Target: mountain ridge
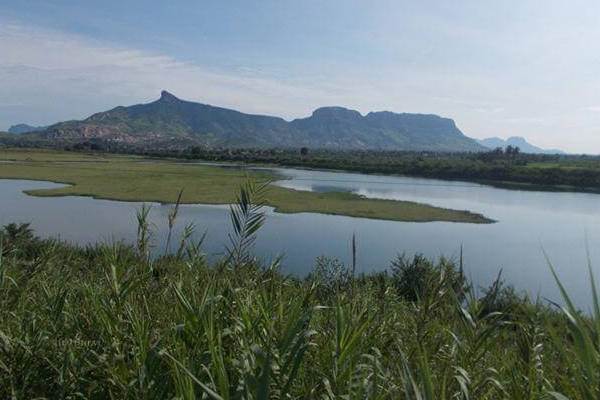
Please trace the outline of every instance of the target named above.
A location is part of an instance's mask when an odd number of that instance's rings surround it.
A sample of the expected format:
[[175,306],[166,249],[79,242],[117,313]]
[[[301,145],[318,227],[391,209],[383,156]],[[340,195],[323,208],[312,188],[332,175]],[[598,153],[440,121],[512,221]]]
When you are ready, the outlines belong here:
[[10,126],[7,132],[13,134],[21,134],[31,132],[42,131],[46,129],[48,127],[44,126],[34,126],[23,123],[21,123]]
[[395,113],[388,111],[373,111],[363,115],[357,111],[338,106],[321,107],[314,110],[310,116],[287,121],[280,117],[245,113],[235,110],[180,99],[167,91],[163,90],[159,99],[149,103],[115,107],[110,110],[96,113],[80,121],[66,121],[51,125],[42,131],[24,134],[49,140],[66,141],[80,141],[99,139],[125,143],[130,145],[180,147],[195,145],[238,148],[247,147],[265,148],[280,147],[292,148],[307,147],[311,148],[440,151],[456,152],[463,151],[485,151],[484,147],[462,133],[452,119],[430,114]]
[[509,145],[519,147],[520,151],[525,153],[536,154],[566,154],[566,152],[562,150],[558,149],[544,149],[534,145],[528,142],[524,137],[516,136],[511,136],[510,138],[504,139],[497,137],[493,137],[477,140],[480,144],[490,149],[493,149],[498,147],[505,148]]

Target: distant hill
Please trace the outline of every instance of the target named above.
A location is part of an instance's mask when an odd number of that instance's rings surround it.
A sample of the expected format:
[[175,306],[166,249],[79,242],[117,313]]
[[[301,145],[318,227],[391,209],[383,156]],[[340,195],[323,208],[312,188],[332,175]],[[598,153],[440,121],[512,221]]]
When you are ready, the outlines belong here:
[[513,136],[505,140],[505,139],[494,137],[478,140],[480,144],[490,149],[494,149],[498,147],[506,148],[508,145],[515,146],[519,147],[520,151],[525,153],[536,154],[566,154],[564,151],[556,149],[543,149],[539,147],[533,145],[527,142],[524,137]]
[[33,126],[26,124],[17,124],[12,126],[8,129],[8,133],[17,134],[19,134],[31,132],[42,131],[46,129],[48,127],[42,126],[38,126],[40,127]]
[[160,98],[154,102],[126,107],[120,106],[108,111],[95,114],[84,120],[62,122],[50,126],[41,132],[27,134],[50,140],[77,142],[92,139],[102,139],[134,145],[162,147],[181,147],[193,145],[240,148],[245,147],[263,148],[272,147],[296,148],[305,146],[312,148],[411,150],[456,152],[461,151],[484,151],[484,147],[462,133],[456,126],[453,120],[433,115],[384,112],[371,112],[364,116],[358,112],[340,107],[326,107],[315,110],[310,117],[288,121],[278,117],[247,114],[234,110],[182,100],[163,90]]

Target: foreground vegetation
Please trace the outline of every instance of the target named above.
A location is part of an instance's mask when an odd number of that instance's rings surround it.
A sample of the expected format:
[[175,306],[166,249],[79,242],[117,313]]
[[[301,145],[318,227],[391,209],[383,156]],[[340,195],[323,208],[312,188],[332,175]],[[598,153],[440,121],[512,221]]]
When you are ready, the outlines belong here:
[[[34,150],[0,150],[0,161],[13,161],[0,164],[0,178],[31,179],[67,183],[71,185],[55,189],[34,190],[27,193],[38,196],[53,196],[80,195],[106,199],[133,201],[149,201],[174,203],[181,188],[185,188],[181,201],[185,203],[228,204],[234,200],[237,189],[249,176],[266,182],[275,178],[271,173],[202,165],[183,164],[171,161],[155,161],[137,157]],[[355,194],[343,192],[320,193],[294,190],[271,185],[266,203],[274,207],[276,211],[284,213],[311,212],[390,220],[422,222],[429,221],[444,221],[478,223],[488,223],[492,221],[479,214],[436,207],[424,204],[402,201],[367,199]]]
[[[147,220],[147,207],[138,212],[138,238],[135,246],[113,243],[81,248],[50,240],[37,239],[26,225],[10,225],[1,230],[0,273],[0,398],[229,399],[281,399],[304,398],[337,399],[597,399],[600,395],[600,308],[594,287],[594,313],[582,316],[565,296],[566,307],[563,312],[531,301],[497,282],[481,295],[476,295],[463,275],[460,258],[456,263],[443,259],[435,263],[418,256],[393,260],[389,272],[357,277],[352,267],[327,258],[318,259],[312,273],[304,279],[283,276],[276,264],[260,266],[252,256],[252,244],[264,220],[261,185],[246,184],[231,210],[232,230],[226,258],[209,266],[201,253],[201,242],[191,242],[192,227],[187,228],[176,253],[150,258],[152,232]],[[176,223],[178,206],[174,207],[166,222],[172,228]]]

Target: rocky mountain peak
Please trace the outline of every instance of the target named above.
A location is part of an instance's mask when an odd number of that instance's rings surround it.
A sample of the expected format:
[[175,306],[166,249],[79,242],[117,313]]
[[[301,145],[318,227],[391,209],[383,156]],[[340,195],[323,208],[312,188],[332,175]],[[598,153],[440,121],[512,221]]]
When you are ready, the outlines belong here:
[[176,96],[165,90],[164,89],[161,93],[160,100],[163,101],[180,101],[180,99],[176,97]]

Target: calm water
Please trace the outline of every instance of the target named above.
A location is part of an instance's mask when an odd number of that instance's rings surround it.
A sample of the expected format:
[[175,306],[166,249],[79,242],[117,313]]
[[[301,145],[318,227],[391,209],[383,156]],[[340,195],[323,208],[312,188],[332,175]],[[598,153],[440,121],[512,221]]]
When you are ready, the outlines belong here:
[[[557,300],[558,294],[542,253],[542,247],[546,250],[567,286],[581,306],[589,304],[589,283],[586,266],[586,237],[597,276],[600,275],[600,253],[597,249],[600,238],[600,196],[594,194],[515,191],[468,183],[401,177],[390,177],[347,173],[286,169],[274,169],[291,179],[277,182],[281,186],[302,190],[326,191],[335,190],[351,191],[368,197],[417,201],[434,205],[477,212],[499,221],[493,224],[482,225],[440,222],[422,223],[406,223],[304,213],[287,215],[269,211],[266,226],[261,230],[255,251],[266,261],[284,253],[284,271],[301,275],[310,271],[316,257],[322,255],[337,257],[346,262],[350,259],[350,242],[353,232],[357,235],[359,271],[383,270],[396,254],[404,252],[410,255],[419,252],[431,257],[443,255],[457,257],[462,243],[466,269],[476,284],[488,286],[502,268],[506,280],[523,290]],[[91,199],[84,197],[38,198],[25,195],[22,190],[57,187],[51,183],[0,179],[0,224],[14,221],[31,222],[39,235],[58,236],[65,240],[82,243],[123,239],[132,242],[136,232],[135,211],[142,204]],[[194,222],[201,231],[208,231],[205,251],[212,257],[219,257],[226,243],[229,224],[227,206],[186,205],[181,208],[178,224],[181,228],[188,222]],[[167,216],[170,206],[153,204],[151,218],[156,227],[155,243],[158,249],[164,246]]]

